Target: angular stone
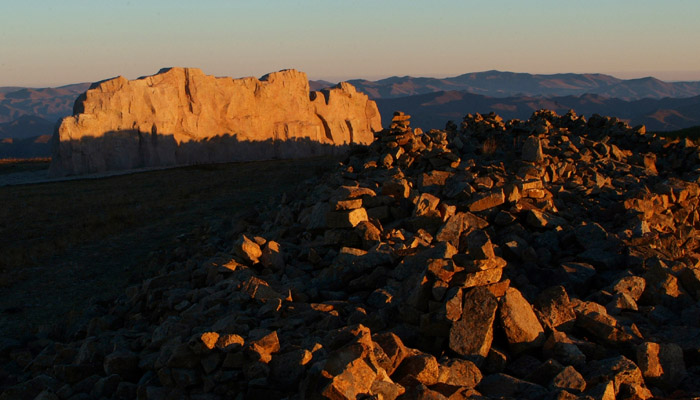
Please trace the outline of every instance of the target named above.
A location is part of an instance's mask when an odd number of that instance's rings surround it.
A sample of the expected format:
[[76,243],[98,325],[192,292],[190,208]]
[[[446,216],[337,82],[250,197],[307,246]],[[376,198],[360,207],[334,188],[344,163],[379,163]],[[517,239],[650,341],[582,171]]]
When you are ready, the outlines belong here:
[[640,369],[630,360],[623,356],[617,356],[593,362],[588,366],[592,372],[586,377],[587,382],[595,384],[609,380],[612,380],[615,396],[619,394],[622,386],[625,385],[633,387],[638,386],[644,387],[644,380]]
[[456,285],[463,288],[479,287],[499,282],[502,276],[503,270],[502,268],[492,268],[487,270],[471,272],[461,272],[456,274],[450,282],[452,285]]
[[551,383],[553,387],[560,389],[571,391],[575,393],[579,393],[583,392],[586,388],[586,382],[582,375],[572,366],[568,366],[554,377]]
[[279,299],[285,299],[282,295],[270,287],[267,282],[252,275],[249,279],[242,283],[241,290],[247,294],[250,298],[264,303],[268,301]]
[[436,359],[432,354],[420,353],[405,358],[393,374],[392,377],[396,382],[406,387],[421,384],[428,386],[432,385],[438,382],[439,367]]
[[313,354],[309,351],[305,349],[298,349],[286,353],[273,356],[270,365],[270,376],[279,384],[288,389],[297,387],[305,371],[304,366],[312,360]]
[[364,395],[368,395],[377,374],[363,359],[357,358],[347,364],[344,370],[340,373],[332,377],[331,382],[321,389],[321,394],[324,398],[350,400],[360,398]]
[[244,337],[236,334],[220,334],[215,345],[219,349],[225,351],[231,351],[236,350],[242,348],[245,343]]
[[547,390],[543,387],[539,385],[504,374],[500,373],[485,376],[482,380],[479,386],[479,391],[490,398],[499,398],[536,399],[540,399],[545,398],[547,394]]
[[624,310],[628,310],[637,311],[638,307],[636,301],[632,298],[630,294],[626,293],[616,293],[613,298],[606,306],[607,312],[612,315],[617,315]]
[[504,296],[507,290],[510,286],[510,279],[506,279],[495,283],[483,286],[492,293],[495,297],[500,299],[503,295]]
[[520,352],[541,346],[545,340],[544,331],[537,318],[531,306],[517,289],[510,287],[501,299],[499,311],[500,321],[511,349],[516,352]]
[[404,199],[409,197],[410,191],[410,187],[405,179],[394,179],[385,181],[382,186],[382,195],[392,196],[398,199]]
[[348,199],[346,200],[339,200],[333,203],[332,208],[336,211],[340,211],[351,210],[356,209],[362,207],[363,202],[362,199]]
[[457,254],[453,256],[453,261],[457,264],[457,268],[463,268],[465,272],[469,273],[489,270],[494,269],[501,269],[506,267],[507,261],[500,257],[496,256],[486,259],[474,259],[471,255],[463,254]]
[[544,158],[540,139],[535,136],[529,136],[526,140],[523,145],[522,152],[522,159],[525,161],[536,162],[541,162]]
[[329,228],[353,228],[361,222],[369,220],[366,210],[363,208],[359,208],[348,211],[329,212],[327,215],[327,223]]
[[234,250],[235,254],[247,261],[255,264],[258,262],[259,258],[262,254],[262,251],[257,243],[246,236],[242,235],[234,245]]
[[443,281],[448,282],[451,280],[455,273],[459,272],[461,268],[456,266],[452,260],[440,259],[433,259],[428,261],[427,270],[436,278]]
[[539,294],[536,300],[536,313],[543,325],[551,330],[568,331],[572,328],[576,320],[576,316],[570,303],[568,294],[563,286],[555,286],[546,289]]
[[254,360],[262,362],[266,364],[270,362],[273,353],[277,353],[280,349],[280,342],[276,331],[274,331],[256,340],[249,341],[246,347],[248,353]]
[[440,364],[439,371],[438,382],[450,385],[472,388],[476,387],[482,379],[482,374],[478,367],[470,361],[456,358],[452,358],[445,362]]
[[502,189],[497,190],[486,193],[480,194],[475,195],[469,206],[469,211],[473,212],[477,212],[487,210],[504,204],[505,200],[505,196]]
[[372,342],[369,329],[361,325],[353,325],[332,332],[328,340],[328,349],[335,349],[330,353],[317,378],[319,379],[315,386],[309,386],[310,380],[306,379],[306,390],[315,393],[320,393],[327,398],[354,399],[368,394],[375,380],[389,380],[383,368],[379,366],[374,350],[375,346]]
[[643,375],[650,383],[667,389],[671,389],[676,387],[686,375],[686,371],[682,348],[674,343],[661,344],[650,342],[646,342],[636,347],[637,364]]
[[452,324],[449,336],[449,348],[464,357],[480,364],[488,354],[493,338],[493,324],[495,319],[498,303],[493,294],[483,287],[476,287],[466,292],[462,302],[462,318]]
[[636,276],[627,276],[619,279],[613,286],[613,290],[616,292],[629,294],[630,296],[635,302],[639,300],[643,293],[646,286],[646,280],[642,277]]
[[126,350],[117,350],[106,356],[103,363],[104,370],[109,375],[115,374],[121,376],[126,380],[135,380],[139,378],[140,372],[138,367],[139,363],[139,357],[136,353]]
[[450,242],[453,246],[457,247],[459,244],[459,239],[463,229],[464,229],[464,213],[458,212],[450,217],[447,221],[438,231],[435,237],[435,240],[443,242]]
[[372,337],[374,342],[381,347],[388,358],[389,362],[388,365],[383,365],[383,367],[386,371],[388,375],[392,375],[393,373],[398,367],[409,353],[408,349],[404,345],[400,338],[396,334],[389,332],[385,333],[377,334]]
[[370,247],[378,242],[382,240],[382,234],[379,228],[372,223],[368,221],[362,221],[355,227],[355,231],[359,233],[361,237],[363,244],[366,248]]
[[447,397],[442,394],[438,391],[428,387],[424,385],[417,385],[407,389],[405,394],[400,397],[401,400],[447,400]]
[[466,235],[465,240],[469,254],[476,259],[491,259],[495,257],[491,241],[487,233],[483,230],[475,229]]
[[200,364],[206,374],[210,374],[216,370],[224,358],[224,355],[218,352],[211,352],[211,353],[203,356],[200,361]]
[[[390,400],[394,400],[405,393],[406,391],[404,387],[398,384],[393,382],[388,378],[379,379],[379,376],[372,384],[370,390],[373,395],[379,398]],[[380,369],[380,373],[378,376],[382,374]]]
[[446,181],[453,173],[445,171],[432,170],[419,176],[418,183],[419,187],[424,188],[430,186],[441,186],[445,185]]
[[435,212],[440,201],[441,200],[437,197],[428,193],[422,193],[418,198],[413,213],[414,216],[432,216],[436,214]]
[[658,175],[658,172],[656,166],[656,155],[652,153],[646,153],[643,158],[644,168],[646,169],[646,173],[653,176]]
[[[331,200],[336,201],[341,201],[347,199],[352,200],[358,199],[364,196],[368,196],[372,197],[376,196],[376,192],[370,188],[358,186],[344,186],[346,185],[338,187],[331,195]],[[356,204],[355,202],[350,204]]]
[[521,194],[519,189],[518,186],[512,183],[510,183],[504,186],[504,192],[505,200],[509,203],[517,203],[521,198]]
[[683,287],[687,289],[690,294],[698,301],[700,301],[700,268],[692,267],[685,267],[681,272],[679,277]]
[[531,226],[535,228],[541,229],[545,228],[547,229],[551,229],[565,225],[566,225],[567,221],[563,218],[540,211],[538,210],[532,209],[527,212],[526,218],[526,222]]
[[283,269],[285,265],[284,258],[281,252],[280,248],[280,244],[271,240],[267,242],[262,250],[260,261],[265,267],[274,269],[279,270]]
[[445,296],[444,303],[445,317],[449,320],[454,322],[460,319],[462,314],[462,304],[463,298],[462,289],[458,287],[453,287],[448,290]]
[[214,348],[215,348],[220,336],[217,332],[206,332],[200,335],[200,337],[201,342],[202,342],[206,348],[210,350]]
[[596,303],[590,302],[586,302],[576,306],[575,310],[577,317],[576,325],[581,328],[600,339],[610,343],[625,342],[636,339],[630,332],[624,329],[613,316],[608,315],[606,308]]
[[614,400],[616,399],[614,383],[611,381],[605,381],[607,382],[600,383],[585,392],[586,396],[595,400]]
[[639,301],[644,301],[648,304],[659,304],[672,309],[688,305],[691,299],[685,292],[678,279],[663,262],[656,260],[652,261],[644,276],[646,283],[645,291]]
[[384,308],[388,306],[392,303],[393,296],[390,292],[385,289],[380,288],[375,290],[371,293],[367,299],[367,304],[378,309]]
[[591,281],[596,274],[596,270],[591,264],[576,262],[566,262],[561,265],[557,272],[567,289],[576,293],[585,293]]

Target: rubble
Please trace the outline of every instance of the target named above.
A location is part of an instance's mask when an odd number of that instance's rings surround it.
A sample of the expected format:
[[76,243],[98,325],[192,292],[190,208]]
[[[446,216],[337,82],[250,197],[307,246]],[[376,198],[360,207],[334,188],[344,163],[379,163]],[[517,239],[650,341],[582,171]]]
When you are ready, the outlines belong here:
[[338,399],[489,398],[561,398],[626,399],[700,396],[699,251],[700,150],[693,142],[663,140],[614,118],[538,111],[528,121],[504,121],[495,114],[466,116],[459,126],[450,123],[447,130],[412,130],[409,116],[397,111],[389,128],[377,133],[371,146],[355,149],[335,170],[273,204],[216,225],[198,227],[176,245],[180,250],[153,256],[162,272],[127,290],[126,294],[81,325],[61,327],[20,341],[0,339],[2,398],[201,399],[236,398]]

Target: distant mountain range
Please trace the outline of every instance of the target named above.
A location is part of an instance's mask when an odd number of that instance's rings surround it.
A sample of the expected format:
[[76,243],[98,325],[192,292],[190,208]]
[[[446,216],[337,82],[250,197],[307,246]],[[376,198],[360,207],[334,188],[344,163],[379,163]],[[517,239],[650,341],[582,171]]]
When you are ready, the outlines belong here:
[[11,87],[0,87],[0,123],[12,122],[22,116],[32,116],[41,118],[48,121],[53,125],[59,118],[72,114],[73,105],[78,95],[86,91],[89,87],[91,83],[80,83],[54,88],[33,88]]
[[374,99],[404,97],[442,91],[462,91],[492,97],[542,96],[546,97],[565,96],[578,96],[586,94],[592,94],[625,100],[638,100],[647,98],[660,99],[668,97],[676,98],[700,96],[700,82],[665,82],[652,77],[625,80],[602,74],[578,74],[570,73],[549,75],[492,71],[465,74],[450,78],[392,77],[375,81],[361,80],[350,80],[349,82]]
[[646,99],[629,101],[592,94],[577,96],[547,97],[541,96],[523,96],[499,98],[480,95],[462,91],[442,91],[397,98],[381,98],[376,100],[383,121],[389,121],[394,110],[400,110],[412,116],[412,126],[428,129],[433,128],[442,129],[449,119],[459,124],[466,113],[488,113],[492,111],[507,119],[528,119],[533,112],[540,109],[550,109],[562,114],[573,108],[577,114],[588,116],[595,114],[614,116],[626,121],[631,125],[645,124],[649,131],[667,131],[700,125],[700,96],[685,98]]
[[[394,110],[400,110],[412,115],[412,125],[423,129],[443,128],[448,120],[458,122],[468,113],[487,113],[493,111],[505,118],[527,119],[535,110],[546,108],[563,114],[570,109],[587,116],[595,113],[614,116],[626,120],[632,125],[645,124],[649,130],[673,130],[700,125],[700,82],[666,82],[651,77],[626,80],[603,74],[535,74],[491,71],[464,74],[448,78],[412,77],[392,77],[375,81],[353,80],[348,81],[376,101],[386,125]],[[49,135],[59,119],[72,113],[75,99],[89,88],[90,82],[51,88],[0,87],[0,157],[49,156]],[[310,81],[311,91],[335,85],[331,81]]]

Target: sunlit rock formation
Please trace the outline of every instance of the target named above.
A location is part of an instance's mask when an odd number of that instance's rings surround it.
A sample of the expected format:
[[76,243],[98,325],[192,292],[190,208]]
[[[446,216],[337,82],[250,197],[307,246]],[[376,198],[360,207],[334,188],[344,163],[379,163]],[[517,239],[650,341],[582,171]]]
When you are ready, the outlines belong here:
[[192,68],[168,68],[155,75],[131,81],[120,77],[96,83],[76,100],[73,115],[63,119],[54,134],[50,174],[60,176],[138,168],[208,163],[303,157],[337,152],[352,144],[370,144],[373,139],[373,132],[381,130],[381,120],[375,102],[346,82],[319,92],[311,92],[306,74],[295,70],[286,70],[269,74],[259,79],[253,77],[238,79],[205,75],[201,70]]

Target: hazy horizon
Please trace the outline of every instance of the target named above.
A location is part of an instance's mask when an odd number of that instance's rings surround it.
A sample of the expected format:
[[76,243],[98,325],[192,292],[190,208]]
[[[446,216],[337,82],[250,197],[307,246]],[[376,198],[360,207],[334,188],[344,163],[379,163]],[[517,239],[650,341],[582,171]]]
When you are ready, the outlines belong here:
[[[569,71],[555,72],[547,72],[507,71],[499,70],[500,72],[523,73],[535,75],[549,75],[573,73],[578,74],[602,74],[625,80],[651,77],[668,82],[691,82],[700,81],[700,72],[690,71],[664,71],[608,73],[602,72],[573,72]],[[309,80],[322,81],[327,81],[333,83],[358,79],[364,79],[372,81],[396,77],[410,76],[416,78],[436,78],[440,79],[453,77],[464,74],[486,72],[491,70],[483,70],[481,71],[466,71],[455,74],[427,74],[405,75],[388,75],[349,77],[320,77],[308,76]],[[42,85],[38,84],[16,85],[0,85],[0,87],[43,88],[57,88],[77,84],[92,83],[117,77],[118,75],[106,77],[93,81],[82,81],[48,84]],[[209,75],[224,76],[236,78],[241,78],[251,76],[260,78],[266,74],[274,71],[268,71],[255,75],[224,75],[212,74],[205,70],[203,72]],[[125,77],[131,80],[143,77],[157,74],[160,69],[172,66],[159,68],[151,73],[141,74]],[[688,78],[682,79],[673,79],[677,76],[683,76]],[[195,66],[183,66],[185,67],[202,68]]]
[[525,3],[512,0],[488,2],[447,0],[409,5],[398,1],[371,2],[364,0],[351,3],[315,1],[288,2],[268,0],[251,3],[208,0],[197,2],[150,0],[139,2],[90,2],[83,0],[69,0],[59,3],[40,0],[6,5],[0,18],[0,86],[52,87],[81,82],[93,82],[120,75],[130,79],[153,74],[165,66],[196,67],[211,75],[239,77],[261,75],[290,67],[306,72],[311,79],[335,81],[361,78],[374,80],[394,76],[448,77],[470,72],[494,70],[540,74],[567,73],[602,73],[625,79],[652,76],[665,81],[700,81],[700,55],[688,46],[700,42],[700,30],[695,27],[700,15],[700,1],[678,0],[672,6],[649,0],[590,1],[581,4],[546,0]]

